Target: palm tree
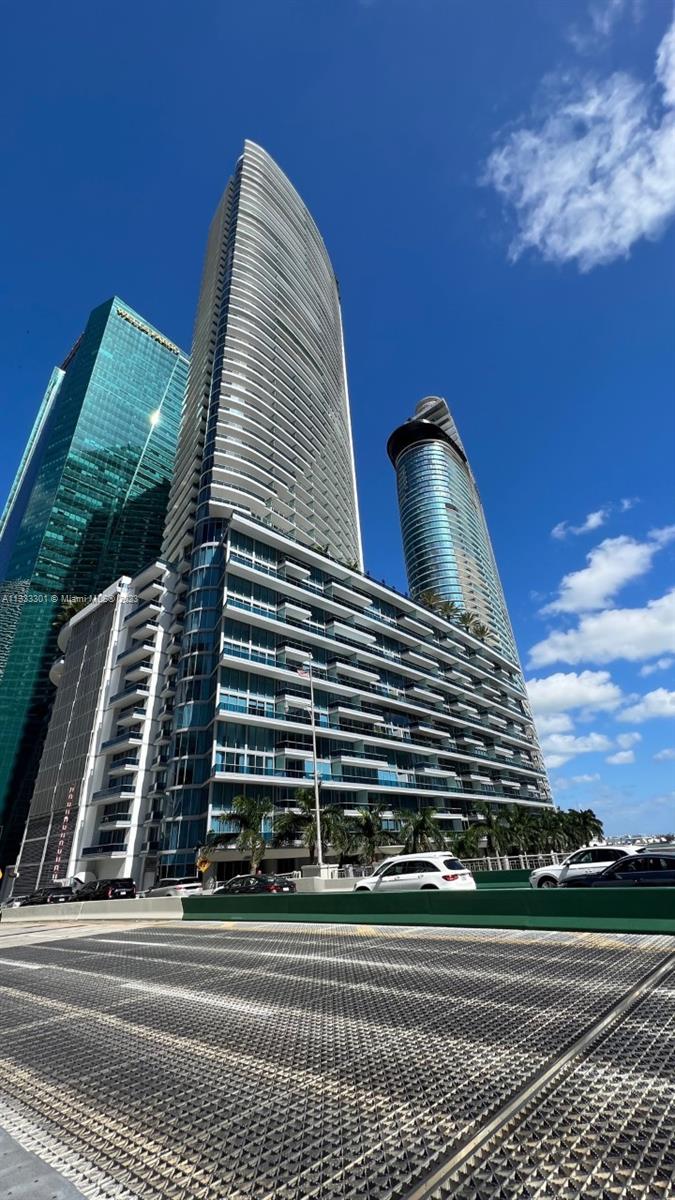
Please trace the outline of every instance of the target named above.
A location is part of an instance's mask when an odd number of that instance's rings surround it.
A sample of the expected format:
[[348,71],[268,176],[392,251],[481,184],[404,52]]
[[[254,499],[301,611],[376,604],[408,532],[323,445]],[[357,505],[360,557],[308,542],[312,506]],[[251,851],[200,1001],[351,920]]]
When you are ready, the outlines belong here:
[[437,612],[447,620],[453,622],[457,620],[461,611],[458,605],[454,601],[448,600],[442,600],[438,606]]
[[443,603],[441,597],[432,589],[425,589],[420,594],[418,598],[418,603],[432,612],[439,612],[440,607]]
[[384,808],[380,805],[374,805],[367,808],[361,808],[357,811],[355,822],[358,832],[358,842],[368,863],[373,863],[378,848],[385,842],[391,840],[391,835],[383,829],[382,813]]
[[538,813],[537,820],[541,830],[541,849],[548,852],[553,851],[558,852],[567,848],[567,834],[562,814],[559,810],[551,808],[550,810],[544,810]]
[[[360,846],[360,834],[359,829],[355,821],[345,817],[343,811],[336,806],[332,806],[329,821],[329,835],[331,847],[338,857],[338,867],[344,867],[346,859],[358,858]],[[322,811],[322,828],[325,828],[325,815]]]
[[288,844],[300,839],[308,849],[311,861],[315,861],[317,840],[316,815],[316,808],[314,790],[307,788],[297,789],[293,798],[294,802],[293,808],[286,809],[277,815],[274,824],[274,831],[277,842],[281,844]]
[[232,818],[239,823],[240,831],[237,840],[237,846],[246,856],[250,861],[250,871],[253,875],[260,866],[265,854],[267,846],[262,831],[262,825],[265,818],[272,814],[273,809],[270,801],[265,798],[243,795],[239,795],[233,799]]
[[586,844],[593,840],[597,840],[603,837],[603,826],[601,821],[591,809],[579,810],[570,809],[565,815],[565,822],[571,841],[577,844],[571,848]]
[[479,621],[474,621],[470,631],[477,639],[484,641],[491,635],[491,630],[487,625]]
[[399,811],[396,815],[400,823],[398,828],[397,837],[403,845],[402,853],[411,854],[428,851],[445,849],[446,843],[446,837],[438,821],[437,810],[432,807],[424,807],[415,812],[408,810]]
[[508,841],[509,833],[503,812],[495,810],[485,803],[477,803],[476,808],[477,813],[483,818],[480,825],[483,835],[486,839],[486,848],[489,855],[497,856],[506,853],[508,849]]
[[472,859],[480,856],[481,846],[483,839],[483,831],[479,824],[475,823],[468,826],[461,831],[450,835],[450,841],[453,852],[461,858]]
[[477,620],[477,615],[473,612],[468,610],[460,613],[457,622],[467,633],[472,633],[474,625]]
[[505,813],[506,827],[506,839],[507,847],[515,853],[522,853],[535,852],[540,848],[542,839],[542,831],[538,816],[522,806],[513,804],[508,806]]
[[84,609],[89,604],[89,600],[85,598],[76,598],[63,603],[53,620],[52,627],[58,631],[78,613]]

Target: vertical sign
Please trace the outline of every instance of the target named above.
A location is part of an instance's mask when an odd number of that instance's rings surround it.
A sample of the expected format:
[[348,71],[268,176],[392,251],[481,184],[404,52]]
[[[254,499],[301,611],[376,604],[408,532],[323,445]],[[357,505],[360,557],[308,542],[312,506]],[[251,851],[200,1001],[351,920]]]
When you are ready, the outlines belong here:
[[52,877],[53,881],[57,881],[60,877],[61,864],[66,843],[68,829],[75,797],[75,785],[69,785],[66,798],[65,809],[60,828],[56,850]]

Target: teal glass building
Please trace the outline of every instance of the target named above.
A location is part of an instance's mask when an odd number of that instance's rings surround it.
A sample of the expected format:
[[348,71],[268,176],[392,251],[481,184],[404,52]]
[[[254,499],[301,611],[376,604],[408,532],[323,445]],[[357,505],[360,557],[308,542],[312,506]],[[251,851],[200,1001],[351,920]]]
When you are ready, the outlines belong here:
[[417,404],[414,416],[391,434],[387,444],[388,456],[395,467],[405,564],[411,596],[417,601],[425,591],[431,591],[443,600],[455,603],[461,610],[474,612],[491,632],[502,652],[511,660],[517,660],[517,651],[505,599],[478,489],[454,420],[444,398],[426,397]]
[[48,673],[55,656],[58,616],[73,597],[93,597],[123,573],[133,575],[159,554],[190,357],[116,296],[93,310],[84,331],[63,364],[53,372],[0,522],[0,828],[0,863],[12,862],[18,849],[48,723],[53,692]]

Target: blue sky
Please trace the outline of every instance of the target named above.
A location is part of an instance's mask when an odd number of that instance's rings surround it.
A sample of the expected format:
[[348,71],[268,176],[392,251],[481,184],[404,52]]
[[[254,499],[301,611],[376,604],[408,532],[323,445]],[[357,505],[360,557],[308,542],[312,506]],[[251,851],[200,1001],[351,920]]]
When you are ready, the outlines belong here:
[[393,473],[384,454],[387,435],[428,392],[448,398],[477,475],[521,652],[532,688],[557,799],[563,806],[594,806],[614,833],[675,829],[675,619],[671,594],[675,558],[673,484],[675,349],[675,39],[671,0],[489,0],[250,0],[241,6],[213,0],[104,8],[72,0],[65,6],[42,5],[37,38],[32,6],[5,8],[0,86],[6,115],[0,134],[5,179],[0,375],[4,435],[0,491],[6,493],[51,368],[62,359],[93,306],[115,292],[188,349],[207,224],[246,135],[266,146],[295,183],[324,234],[341,286],[367,565],[375,576],[404,587]]

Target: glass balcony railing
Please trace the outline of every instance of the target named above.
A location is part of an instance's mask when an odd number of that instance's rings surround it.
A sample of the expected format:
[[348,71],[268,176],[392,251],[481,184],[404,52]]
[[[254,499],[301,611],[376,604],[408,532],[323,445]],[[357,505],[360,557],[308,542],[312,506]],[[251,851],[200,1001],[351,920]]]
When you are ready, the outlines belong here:
[[[380,780],[376,778],[356,775],[338,775],[322,770],[320,774],[321,787],[328,788],[336,784],[352,785],[359,790],[375,790],[390,789],[451,794],[473,795],[479,798],[483,796],[492,796],[509,800],[520,799],[542,799],[539,795],[505,792],[489,784],[478,788],[458,781],[448,781],[446,787],[438,786],[427,779],[401,780],[390,779]],[[214,775],[239,775],[275,779],[292,783],[313,781],[313,772],[302,769],[289,768],[281,769],[269,766],[227,763],[217,761],[214,765]]]

